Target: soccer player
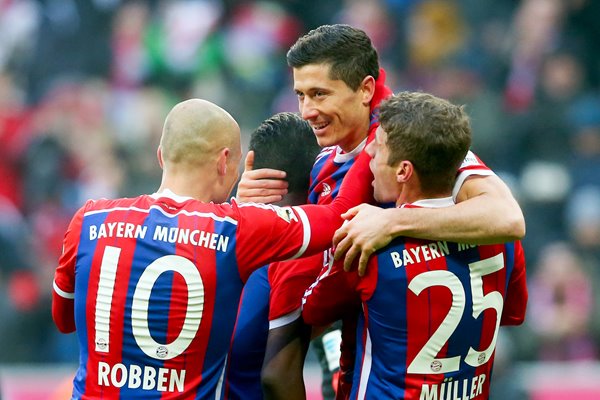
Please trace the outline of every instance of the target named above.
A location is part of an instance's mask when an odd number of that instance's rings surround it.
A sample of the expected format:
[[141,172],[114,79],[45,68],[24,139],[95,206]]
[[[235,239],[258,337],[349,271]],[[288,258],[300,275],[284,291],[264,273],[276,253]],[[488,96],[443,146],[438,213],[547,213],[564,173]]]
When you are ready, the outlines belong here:
[[[361,304],[362,310],[356,335],[358,345],[351,399],[487,399],[498,331],[500,324],[520,324],[524,321],[527,297],[524,253],[520,242],[491,245],[474,245],[441,240],[427,240],[400,236],[376,253],[369,261],[365,277],[343,271],[343,262],[337,262],[325,270],[304,295],[303,318],[308,324],[325,325],[343,316],[349,304]],[[380,107],[380,126],[376,132],[376,139],[368,145],[366,151],[373,157],[370,166],[374,176],[374,197],[381,203],[395,201],[399,208],[441,208],[453,205],[452,190],[457,170],[468,151],[471,141],[471,132],[468,117],[462,108],[426,93],[402,92],[383,102]]]
[[[310,203],[329,204],[334,198],[347,170],[378,126],[378,104],[392,93],[385,85],[385,73],[379,66],[377,52],[367,35],[361,30],[345,25],[324,25],[299,38],[287,54],[288,65],[293,69],[294,89],[297,93],[301,115],[310,123],[319,145],[323,147],[311,172]],[[476,238],[481,242],[499,242],[521,238],[524,233],[524,220],[520,208],[505,184],[474,155],[470,152],[457,176],[455,190],[459,205],[443,209],[419,210],[413,214],[402,209],[391,209],[402,214],[402,223],[395,225],[393,234],[436,235],[448,240],[462,240]],[[284,343],[290,354],[300,354],[301,350],[291,351],[291,345],[300,334],[302,322],[300,318],[301,299],[305,289],[313,282],[323,266],[328,264],[329,254],[302,259],[302,267],[287,270],[278,278],[286,283],[278,285],[281,295],[273,291],[271,295],[269,339],[262,380],[276,397],[288,398],[295,382],[302,381],[302,371],[284,367],[291,363],[282,355],[275,356]],[[238,185],[237,200],[242,201],[278,201],[285,192],[284,173],[266,169],[252,169],[252,165],[246,159],[246,168]],[[324,377],[323,382],[324,398],[331,398],[332,377]],[[339,341],[340,333],[327,336]],[[335,342],[326,348],[336,350]],[[330,354],[332,360],[340,355]],[[496,218],[498,214],[504,215],[502,219]],[[371,190],[370,184],[365,190]]]
[[[340,212],[363,200],[351,181],[345,184],[332,207],[303,206],[299,208],[268,205],[242,205],[225,203],[237,179],[241,151],[239,126],[227,112],[212,103],[197,98],[178,103],[166,118],[157,154],[163,173],[160,187],[156,193],[133,198],[89,200],[74,216],[65,235],[62,254],[55,274],[52,310],[53,319],[61,332],[77,332],[80,346],[80,364],[74,380],[73,399],[98,398],[191,399],[214,397],[218,393],[243,284],[254,270],[270,262],[322,251],[330,245],[334,229],[341,224]],[[355,179],[365,185],[369,179],[358,167]]]
[[[269,266],[265,266],[252,273],[244,286],[225,374],[222,399],[259,399],[263,397],[261,382],[261,370],[265,353],[269,324],[268,316],[271,285],[269,281],[269,269],[278,267],[278,263],[273,263]],[[274,168],[285,172],[289,191],[277,205],[296,205],[306,203],[309,180],[309,174],[316,156],[320,150],[309,124],[297,114],[283,111],[267,119],[251,134],[249,148],[254,154],[254,166],[260,168]]]

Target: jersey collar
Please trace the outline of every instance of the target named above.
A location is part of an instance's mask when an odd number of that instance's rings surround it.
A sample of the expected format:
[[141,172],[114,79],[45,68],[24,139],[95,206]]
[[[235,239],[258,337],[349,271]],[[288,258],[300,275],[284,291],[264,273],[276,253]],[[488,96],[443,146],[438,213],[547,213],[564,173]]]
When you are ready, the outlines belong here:
[[164,189],[160,192],[156,192],[150,195],[152,198],[156,199],[164,197],[170,198],[170,199],[174,200],[179,203],[182,203],[189,200],[193,200],[193,198],[192,197],[182,196],[176,194],[169,189]]
[[452,197],[448,197],[440,198],[426,199],[418,200],[412,203],[408,204],[402,204],[399,208],[403,208],[406,206],[411,206],[427,208],[442,208],[451,206],[455,204]]

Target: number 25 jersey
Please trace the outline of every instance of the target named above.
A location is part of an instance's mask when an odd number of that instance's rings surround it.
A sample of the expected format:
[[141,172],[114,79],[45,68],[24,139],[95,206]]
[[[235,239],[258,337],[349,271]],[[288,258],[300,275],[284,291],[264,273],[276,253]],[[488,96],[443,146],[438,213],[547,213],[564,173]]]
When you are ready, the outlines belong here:
[[[487,399],[499,325],[518,325],[524,320],[527,300],[527,294],[524,253],[520,242],[495,245],[471,245],[441,241],[432,241],[400,237],[370,257],[365,277],[360,278],[356,272],[344,272],[340,263],[336,263],[323,271],[316,282],[305,292],[303,316],[307,323],[321,325],[337,318],[346,308],[344,304],[357,302],[363,304],[357,330],[357,349],[351,399],[375,399],[392,398],[412,400]],[[444,207],[452,204],[451,198],[422,200],[409,206]]]

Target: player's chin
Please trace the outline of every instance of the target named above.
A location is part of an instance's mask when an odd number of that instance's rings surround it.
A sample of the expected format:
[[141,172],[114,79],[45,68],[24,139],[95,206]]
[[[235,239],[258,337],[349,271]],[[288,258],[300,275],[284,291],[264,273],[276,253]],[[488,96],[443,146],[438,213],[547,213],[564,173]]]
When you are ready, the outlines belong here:
[[383,203],[383,197],[375,188],[373,194],[373,198],[379,203]]
[[317,140],[318,145],[321,147],[328,147],[333,146],[337,144],[334,138],[325,135],[321,136],[315,135]]

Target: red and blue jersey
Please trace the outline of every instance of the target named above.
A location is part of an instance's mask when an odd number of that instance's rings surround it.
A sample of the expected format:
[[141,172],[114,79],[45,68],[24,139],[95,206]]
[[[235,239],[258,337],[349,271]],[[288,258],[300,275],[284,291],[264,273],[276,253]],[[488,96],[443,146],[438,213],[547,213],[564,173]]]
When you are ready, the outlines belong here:
[[[374,134],[379,124],[379,104],[394,93],[385,85],[386,75],[385,70],[381,69],[376,83],[374,96],[370,104],[370,119],[369,128],[365,135],[365,140],[358,145],[353,151],[346,153],[338,146],[324,147],[318,155],[311,171],[308,203],[322,205],[331,203],[337,196],[344,178],[368,142],[374,138]],[[272,288],[270,303],[269,317],[271,329],[288,324],[300,316],[300,311],[302,296],[305,290],[317,277],[323,266],[329,259],[329,252],[291,262],[295,265],[293,274],[286,265],[280,267],[278,262],[269,268],[269,278]],[[356,188],[362,192],[366,202],[373,203],[371,181],[363,187]],[[370,174],[368,162],[358,167],[366,169],[366,173]]]
[[265,354],[269,327],[268,318],[270,292],[271,288],[268,278],[268,266],[264,266],[252,273],[244,287],[241,298],[226,367],[223,383],[222,399],[227,400],[262,399],[263,395],[261,381],[261,371]]
[[[315,325],[324,325],[340,318],[347,310],[347,304],[362,303],[362,310],[356,331],[357,349],[351,399],[401,398],[406,399],[487,399],[499,326],[520,324],[524,320],[527,298],[527,293],[524,255],[520,242],[506,244],[477,246],[443,241],[432,241],[408,238],[397,238],[370,259],[365,277],[361,278],[355,273],[344,273],[342,263],[335,263],[323,272],[317,281],[306,291],[302,314],[306,322]],[[441,206],[453,204],[449,198],[423,201],[416,203],[422,206]]]
[[[80,364],[74,380],[73,399],[142,397],[146,399],[196,399],[213,397],[218,393],[243,285],[253,271],[271,261],[292,258],[321,251],[330,246],[334,231],[341,223],[340,213],[352,204],[344,204],[345,198],[330,207],[305,206],[301,208],[251,204],[212,204],[165,193],[127,199],[88,201],[75,215],[65,236],[63,250],[54,279],[53,317],[60,330],[66,332],[76,329],[80,345]],[[353,197],[348,203],[363,201]]]
[[[269,317],[272,328],[284,325],[291,322],[300,316],[301,302],[302,296],[307,287],[313,283],[323,268],[329,265],[331,254],[328,250],[323,253],[284,263],[285,268],[280,268],[279,263],[275,263],[269,270],[269,278],[272,287]],[[356,152],[348,153],[342,153],[340,148],[324,148],[318,157],[311,175],[324,178],[311,182],[311,201],[315,201],[319,204],[329,204],[337,196],[337,188],[341,183],[346,172],[353,164],[357,154],[363,149],[367,141],[366,139],[359,147]],[[469,151],[458,171],[452,194],[455,198],[466,179],[471,176],[487,176],[495,174],[473,152]],[[366,198],[372,198],[372,187],[369,183],[368,187],[358,189],[365,192],[361,195]],[[362,163],[356,167],[367,169],[366,173],[370,174],[368,163]],[[286,264],[295,264],[293,268],[288,268]],[[336,178],[327,178],[328,174]]]

